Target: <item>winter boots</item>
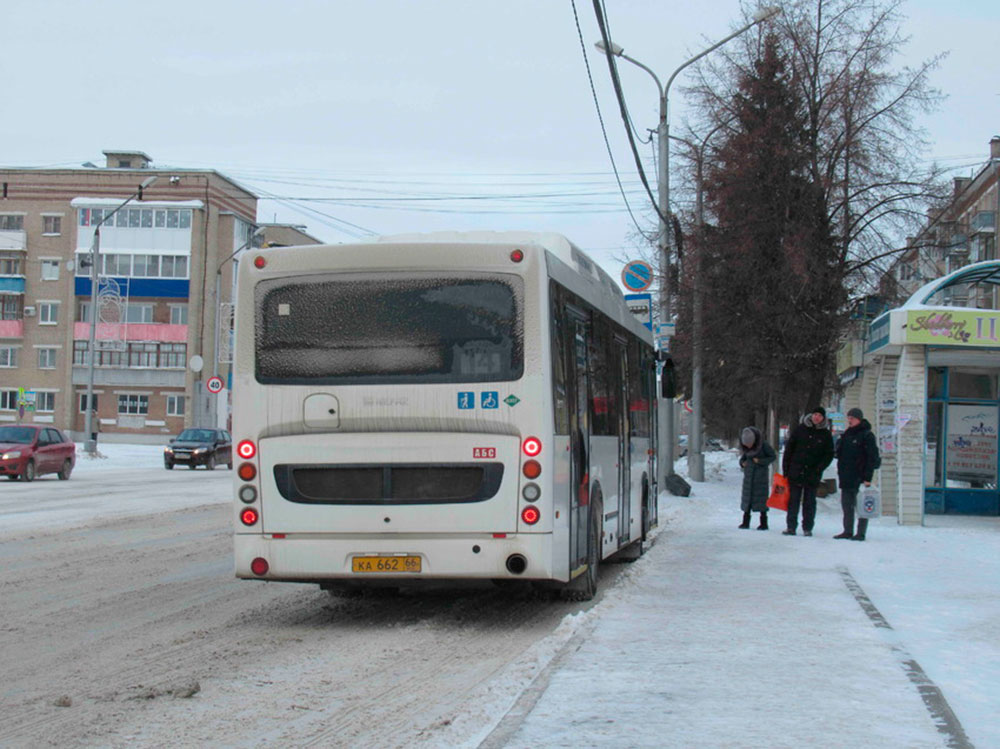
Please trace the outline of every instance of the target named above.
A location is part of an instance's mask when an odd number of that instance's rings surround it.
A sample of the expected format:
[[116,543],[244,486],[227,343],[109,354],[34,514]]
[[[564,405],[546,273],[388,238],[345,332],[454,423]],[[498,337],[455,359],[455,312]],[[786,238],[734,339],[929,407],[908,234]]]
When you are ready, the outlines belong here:
[[853,537],[851,531],[846,531],[841,533],[834,536],[833,539],[845,539],[849,540]]
[[747,511],[743,515],[742,523],[738,527],[741,529],[749,529],[751,520],[751,512]]
[[767,514],[766,510],[760,513],[760,522],[758,526],[757,525],[757,530],[768,530],[768,521]]

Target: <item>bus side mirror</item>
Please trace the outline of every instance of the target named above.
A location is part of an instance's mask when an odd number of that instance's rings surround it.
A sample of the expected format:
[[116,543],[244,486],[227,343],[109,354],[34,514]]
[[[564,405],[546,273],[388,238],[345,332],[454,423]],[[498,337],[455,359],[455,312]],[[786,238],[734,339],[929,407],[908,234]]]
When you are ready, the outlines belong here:
[[663,360],[663,366],[661,374],[661,397],[665,399],[672,399],[676,397],[677,393],[675,365],[671,357],[667,354]]

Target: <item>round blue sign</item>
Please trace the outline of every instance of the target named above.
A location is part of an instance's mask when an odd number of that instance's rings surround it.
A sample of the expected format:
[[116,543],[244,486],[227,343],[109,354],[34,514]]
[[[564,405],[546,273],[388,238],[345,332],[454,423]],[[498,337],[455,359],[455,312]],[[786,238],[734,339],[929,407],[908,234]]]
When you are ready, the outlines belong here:
[[642,261],[630,261],[624,268],[622,272],[622,281],[624,286],[631,291],[636,292],[644,291],[651,286],[653,279],[653,270],[649,263]]

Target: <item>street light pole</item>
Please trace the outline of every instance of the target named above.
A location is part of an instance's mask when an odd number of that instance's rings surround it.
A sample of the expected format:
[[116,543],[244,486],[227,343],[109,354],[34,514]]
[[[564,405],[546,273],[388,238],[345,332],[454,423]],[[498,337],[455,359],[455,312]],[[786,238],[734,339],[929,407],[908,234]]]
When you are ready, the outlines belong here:
[[[661,86],[659,79],[650,68],[624,53],[623,48],[612,42],[610,53],[626,60],[649,73],[656,83],[659,91],[659,121],[657,131],[659,160],[658,183],[659,232],[658,236],[659,264],[661,279],[659,306],[661,324],[668,324],[672,318],[671,304],[670,263],[672,255],[669,236],[670,228],[668,221],[671,216],[669,205],[669,90],[677,75],[689,66],[753,27],[780,13],[780,7],[768,7],[760,9],[754,16],[752,21],[686,61],[672,72],[665,86]],[[665,486],[665,477],[673,474],[675,438],[674,432],[675,420],[673,399],[666,399],[659,409],[659,433],[663,436],[657,477],[660,488]],[[594,45],[604,53],[609,53],[602,40]],[[701,395],[699,382],[699,400]]]
[[[220,346],[221,305],[220,297],[221,293],[221,276],[223,266],[244,250],[250,247],[255,239],[264,232],[265,227],[261,226],[254,228],[248,239],[218,264],[216,273],[214,303],[215,308],[214,321],[214,339],[213,376],[218,376],[219,372]],[[215,398],[214,419],[218,427],[218,416],[219,398]],[[228,424],[228,411],[226,421]],[[228,410],[228,399],[226,405]]]
[[84,435],[86,452],[92,457],[96,455],[96,440],[93,435],[93,420],[95,413],[93,398],[95,367],[95,350],[98,308],[98,283],[99,277],[100,227],[134,199],[142,199],[142,191],[157,180],[157,175],[152,175],[142,182],[136,191],[112,211],[103,215],[95,227],[91,251],[91,287],[90,324],[88,338],[88,363]]

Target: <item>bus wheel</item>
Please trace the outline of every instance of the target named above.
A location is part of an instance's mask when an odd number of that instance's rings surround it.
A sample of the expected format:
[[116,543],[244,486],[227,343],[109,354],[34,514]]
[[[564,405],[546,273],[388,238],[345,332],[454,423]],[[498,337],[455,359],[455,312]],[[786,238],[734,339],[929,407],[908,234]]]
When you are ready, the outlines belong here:
[[599,486],[594,491],[591,501],[590,514],[588,525],[588,558],[586,571],[561,590],[561,597],[567,601],[588,601],[593,599],[596,594],[598,585],[598,576],[601,558],[602,525],[603,507],[602,495]]

